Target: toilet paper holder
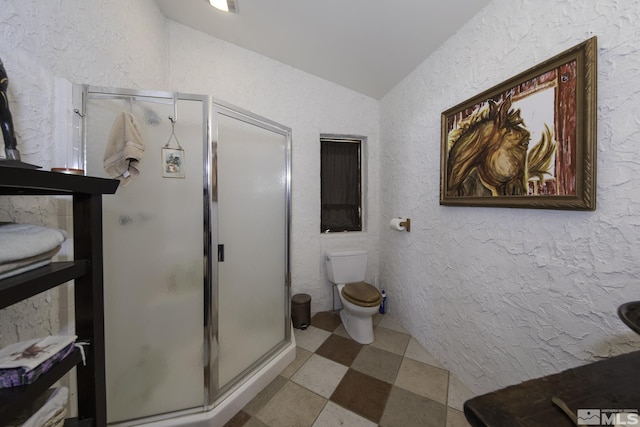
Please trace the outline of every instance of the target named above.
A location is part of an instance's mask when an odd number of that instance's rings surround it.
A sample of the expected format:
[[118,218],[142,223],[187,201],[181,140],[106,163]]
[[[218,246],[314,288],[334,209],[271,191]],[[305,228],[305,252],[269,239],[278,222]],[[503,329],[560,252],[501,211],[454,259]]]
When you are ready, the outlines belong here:
[[411,224],[410,218],[396,217],[398,218],[393,218],[390,223],[390,226],[392,230],[401,231],[405,231],[409,232],[410,230],[410,222]]

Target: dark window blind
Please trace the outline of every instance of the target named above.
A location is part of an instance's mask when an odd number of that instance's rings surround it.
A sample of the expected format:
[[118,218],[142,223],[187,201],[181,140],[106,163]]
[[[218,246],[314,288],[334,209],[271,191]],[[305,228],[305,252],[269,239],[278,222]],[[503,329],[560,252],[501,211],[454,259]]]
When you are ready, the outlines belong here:
[[361,206],[361,141],[357,140],[321,139],[321,232],[362,231]]

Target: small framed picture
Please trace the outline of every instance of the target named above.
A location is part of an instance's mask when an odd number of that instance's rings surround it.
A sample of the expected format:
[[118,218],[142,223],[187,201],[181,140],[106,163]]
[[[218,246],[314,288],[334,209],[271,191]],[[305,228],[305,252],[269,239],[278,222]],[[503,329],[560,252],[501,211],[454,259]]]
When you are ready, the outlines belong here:
[[172,178],[185,178],[184,151],[183,149],[162,148],[162,154],[161,161],[163,172],[163,177]]

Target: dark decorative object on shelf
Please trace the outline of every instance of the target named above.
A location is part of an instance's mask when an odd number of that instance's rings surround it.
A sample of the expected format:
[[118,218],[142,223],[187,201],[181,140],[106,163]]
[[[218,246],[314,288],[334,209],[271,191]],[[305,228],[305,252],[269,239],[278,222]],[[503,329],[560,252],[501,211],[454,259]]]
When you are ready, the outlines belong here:
[[635,332],[640,334],[640,301],[633,301],[622,304],[618,309],[618,314],[621,320]]
[[0,166],[16,167],[34,169],[41,168],[38,166],[32,165],[21,161],[19,152],[17,148],[17,141],[15,135],[11,113],[9,107],[7,94],[8,84],[8,77],[1,59],[0,60],[0,125],[4,140],[6,159],[0,159]]

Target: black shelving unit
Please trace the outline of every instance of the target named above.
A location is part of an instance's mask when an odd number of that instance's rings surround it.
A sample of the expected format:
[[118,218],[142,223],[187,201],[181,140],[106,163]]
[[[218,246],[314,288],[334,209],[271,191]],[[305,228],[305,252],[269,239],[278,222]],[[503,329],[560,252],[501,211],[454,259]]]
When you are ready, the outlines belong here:
[[86,364],[81,363],[81,355],[77,349],[30,385],[0,390],[0,426],[18,414],[31,402],[75,366],[77,365],[78,417],[66,421],[67,426],[92,426],[101,427],[106,425],[104,322],[102,247],[102,194],[114,194],[119,184],[118,180],[64,174],[39,170],[4,167],[0,167],[0,195],[70,195],[73,201],[74,262],[58,262],[15,276],[0,281],[0,309],[74,279],[75,315],[76,334],[79,342],[86,342]]

